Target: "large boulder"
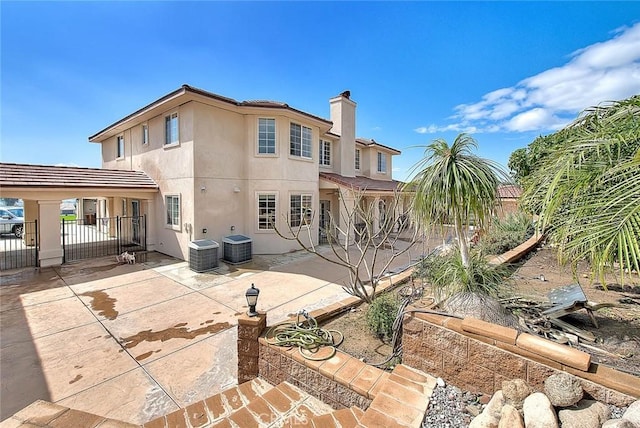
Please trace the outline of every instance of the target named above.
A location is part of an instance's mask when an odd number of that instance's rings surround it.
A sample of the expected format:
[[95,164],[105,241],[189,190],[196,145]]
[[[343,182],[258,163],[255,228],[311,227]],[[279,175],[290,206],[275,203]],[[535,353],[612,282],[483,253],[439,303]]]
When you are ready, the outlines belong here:
[[632,423],[638,428],[640,428],[640,400],[637,400],[630,405],[621,418]]
[[497,428],[500,421],[502,408],[504,405],[504,399],[502,391],[498,389],[494,394],[481,414],[474,418],[470,423],[469,428]]
[[494,394],[483,411],[485,413],[489,415],[493,420],[499,421],[501,416],[502,407],[504,406],[505,402],[503,394],[503,391],[499,390],[494,393]]
[[498,428],[525,428],[524,422],[520,413],[513,405],[505,404],[502,409],[501,416]]
[[523,406],[524,420],[526,428],[558,428],[558,423],[555,411],[551,403],[545,394],[539,392],[529,395],[524,401]]
[[559,411],[558,415],[562,428],[599,428],[610,418],[610,410],[605,404],[592,400],[581,400],[576,406],[575,408],[566,408]]
[[553,405],[557,407],[567,407],[572,406],[580,401],[583,396],[583,388],[577,378],[566,373],[558,373],[548,377],[544,383],[544,391],[547,396]]
[[638,428],[638,426],[631,422],[627,420],[623,419],[611,419],[607,421],[602,425],[602,428]]
[[474,418],[470,423],[468,428],[498,428],[499,421],[484,413],[482,413]]
[[518,410],[522,410],[523,403],[526,397],[530,395],[533,391],[532,389],[526,381],[522,379],[515,379],[511,380],[502,381],[502,390],[505,401],[505,403],[512,406]]

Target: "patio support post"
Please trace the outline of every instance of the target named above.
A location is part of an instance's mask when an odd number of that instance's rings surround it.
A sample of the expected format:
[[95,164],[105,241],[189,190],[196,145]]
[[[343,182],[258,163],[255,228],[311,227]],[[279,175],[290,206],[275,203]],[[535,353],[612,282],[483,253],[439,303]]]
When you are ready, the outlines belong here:
[[245,313],[239,316],[238,321],[238,337],[237,341],[238,361],[238,383],[241,384],[257,377],[258,373],[259,346],[258,339],[266,327],[267,315],[263,312],[259,312],[257,316],[250,317]]
[[40,233],[39,267],[44,267],[61,265],[63,261],[63,251],[61,241],[60,208],[61,200],[39,200],[38,203],[39,216],[38,214],[39,221],[38,225]]

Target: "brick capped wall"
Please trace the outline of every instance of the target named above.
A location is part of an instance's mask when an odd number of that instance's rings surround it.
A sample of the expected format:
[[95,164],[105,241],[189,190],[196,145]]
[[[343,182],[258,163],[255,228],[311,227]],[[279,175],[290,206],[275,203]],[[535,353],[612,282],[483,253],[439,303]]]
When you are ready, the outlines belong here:
[[[374,387],[380,381],[386,378],[387,374],[339,351],[334,357],[326,361],[316,361],[308,360],[301,356],[297,348],[290,349],[269,345],[265,339],[260,339],[258,367],[259,371],[259,376],[275,386],[286,381],[296,386],[334,408],[339,409],[356,406],[364,410],[368,409],[374,395]],[[363,378],[366,382],[359,387],[355,387]],[[372,371],[369,376],[365,376],[363,370]]]
[[415,313],[406,315],[403,324],[403,364],[442,378],[449,383],[474,392],[492,395],[497,390],[501,389],[502,381],[517,378],[524,379],[537,390],[542,391],[544,381],[548,376],[560,372],[570,373],[580,380],[586,393],[600,401],[624,407],[640,397],[640,378],[590,362],[590,356],[580,351],[541,338],[477,320],[469,319],[462,320],[439,315]]

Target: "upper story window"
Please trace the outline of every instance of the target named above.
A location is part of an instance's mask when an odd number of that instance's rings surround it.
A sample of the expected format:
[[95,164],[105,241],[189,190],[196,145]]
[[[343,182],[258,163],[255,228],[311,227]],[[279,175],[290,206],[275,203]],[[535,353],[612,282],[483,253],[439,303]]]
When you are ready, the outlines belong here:
[[180,229],[180,195],[165,195],[166,213],[166,226],[173,229],[178,230]]
[[142,143],[143,145],[147,145],[149,142],[149,133],[148,126],[147,124],[143,124],[142,127],[142,139],[141,137]]
[[258,118],[258,154],[276,154],[276,140],[275,119],[269,118]]
[[177,144],[179,141],[179,126],[178,113],[176,112],[165,117],[165,145]]
[[117,149],[116,158],[120,158],[124,157],[124,152],[125,148],[124,143],[124,136],[118,136],[117,139],[117,144],[116,151]]
[[360,157],[361,153],[360,149],[355,149],[355,170],[360,170]]
[[387,158],[385,153],[379,152],[377,154],[377,171],[380,173],[386,173],[387,169]]
[[320,140],[319,149],[319,165],[330,166],[331,164],[331,142],[322,140]]
[[312,210],[311,204],[312,200],[312,196],[307,194],[290,195],[290,225],[293,227],[299,227],[302,225],[307,225],[311,224]]
[[290,127],[290,154],[293,156],[297,156],[312,159],[312,132],[311,128],[297,124],[291,122]]
[[273,230],[275,226],[276,210],[276,194],[259,194],[258,197],[258,230]]

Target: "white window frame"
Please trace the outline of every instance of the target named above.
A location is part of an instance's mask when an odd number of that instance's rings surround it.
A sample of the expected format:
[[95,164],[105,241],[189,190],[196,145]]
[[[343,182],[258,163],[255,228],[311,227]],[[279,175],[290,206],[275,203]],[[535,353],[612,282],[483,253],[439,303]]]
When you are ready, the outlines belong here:
[[124,135],[118,135],[116,138],[116,159],[123,159],[125,156],[125,142]]
[[[275,118],[263,117],[259,117],[257,123],[257,155],[277,155],[277,124]],[[273,147],[270,148],[268,138],[269,140],[270,135],[265,135],[265,142],[263,145],[263,137],[261,129],[261,121],[272,121],[273,125]],[[265,131],[265,134],[270,133],[267,131]]]
[[[179,116],[178,112],[172,112],[172,113],[165,115],[165,121],[164,125],[165,133],[164,147],[178,145],[180,141],[180,131],[179,129],[180,125]],[[174,133],[174,128],[172,123],[175,118],[175,136]]]
[[[289,214],[290,212],[289,222],[291,227],[308,227],[311,225],[313,201],[313,195],[308,193],[299,193],[291,194],[289,200]],[[298,199],[299,200],[294,202],[294,199]]]
[[142,145],[148,145],[149,141],[149,130],[147,122],[141,125],[141,137]]
[[319,165],[324,166],[331,166],[331,143],[330,141],[319,139]]
[[356,147],[355,152],[354,167],[356,171],[360,171],[361,165],[361,151],[358,147],[357,149]]
[[[312,149],[313,133],[311,128],[297,123],[291,122],[290,125],[290,148],[289,152],[291,156],[306,159],[312,159]],[[299,135],[294,135],[294,129],[299,129]]]
[[[177,230],[177,231],[181,230],[181,194],[170,194],[164,196],[166,212],[165,223],[165,227],[170,229]],[[172,209],[177,203],[177,213]]]
[[[275,222],[277,218],[278,194],[277,192],[260,192],[256,194],[256,210],[257,218],[256,227],[259,232],[270,232],[275,230]],[[273,206],[272,208],[268,205],[264,207],[261,204],[261,197],[268,197],[273,199]],[[262,217],[266,217],[266,222],[262,222]],[[268,213],[272,209],[274,213]],[[264,214],[262,210],[266,210]],[[268,222],[270,218],[272,222]],[[265,201],[268,203],[271,201]]]
[[385,153],[381,152],[377,152],[377,172],[382,174],[386,174],[387,172],[387,157]]

